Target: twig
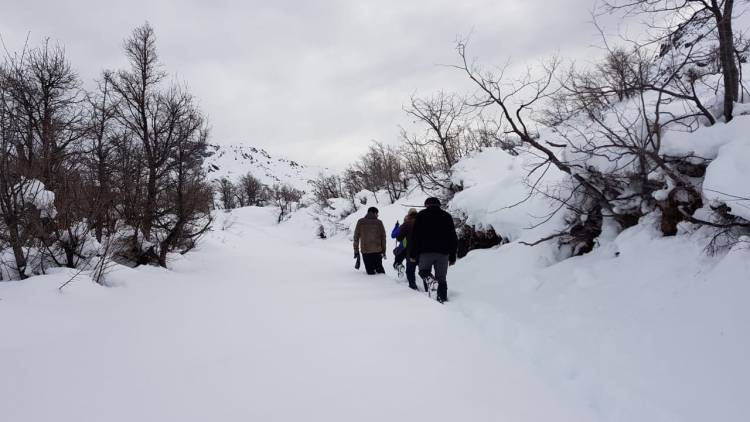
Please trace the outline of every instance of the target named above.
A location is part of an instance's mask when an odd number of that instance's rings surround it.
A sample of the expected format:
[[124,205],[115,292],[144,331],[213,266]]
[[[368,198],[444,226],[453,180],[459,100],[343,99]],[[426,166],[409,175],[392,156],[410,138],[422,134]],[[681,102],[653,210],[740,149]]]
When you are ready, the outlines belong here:
[[84,270],[83,266],[82,268],[78,269],[74,275],[64,283],[57,288],[59,289],[57,290],[62,291],[63,288],[76,279]]
[[563,236],[568,233],[564,232],[561,232],[554,234],[538,240],[534,242],[530,243],[522,241],[519,242],[520,244],[528,246],[535,246],[550,240]]

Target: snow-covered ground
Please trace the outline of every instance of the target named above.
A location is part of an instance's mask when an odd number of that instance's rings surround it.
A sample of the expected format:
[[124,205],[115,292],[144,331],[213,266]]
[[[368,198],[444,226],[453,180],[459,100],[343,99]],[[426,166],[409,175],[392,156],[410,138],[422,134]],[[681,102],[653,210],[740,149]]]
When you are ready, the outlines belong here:
[[506,350],[499,349],[467,318],[401,286],[388,276],[371,277],[353,271],[350,248],[345,242],[301,241],[295,232],[275,225],[275,215],[267,209],[236,210],[229,218],[237,220],[225,230],[214,231],[198,251],[173,263],[173,272],[154,268],[120,269],[110,277],[115,287],[99,287],[82,277],[59,293],[55,288],[69,276],[66,271],[21,282],[0,283],[0,368],[0,407],[4,421],[197,421],[398,420],[493,421],[501,417],[510,420],[581,420],[566,392],[555,391],[529,366],[513,360]]
[[[171,271],[151,267],[119,268],[109,278],[112,287],[99,287],[83,277],[58,292],[56,287],[70,276],[66,270],[20,282],[0,282],[0,408],[6,421],[201,421],[208,420],[415,421],[744,421],[750,411],[745,395],[750,385],[750,341],[745,324],[750,314],[745,304],[750,288],[738,274],[750,274],[750,251],[739,246],[724,258],[707,258],[698,245],[681,238],[658,239],[643,224],[589,255],[550,266],[543,251],[513,244],[492,250],[476,251],[453,267],[449,276],[451,302],[443,306],[409,289],[392,274],[369,277],[352,269],[351,247],[346,236],[321,241],[299,230],[311,222],[301,217],[277,226],[272,209],[247,208],[220,215],[215,229],[196,252],[174,259]],[[383,211],[394,215],[404,208],[394,204]]]

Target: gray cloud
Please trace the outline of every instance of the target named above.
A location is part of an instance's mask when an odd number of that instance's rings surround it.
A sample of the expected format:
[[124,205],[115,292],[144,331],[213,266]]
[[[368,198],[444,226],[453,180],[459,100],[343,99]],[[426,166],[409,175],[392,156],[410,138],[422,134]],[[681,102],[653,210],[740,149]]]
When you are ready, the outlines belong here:
[[189,85],[211,120],[214,143],[246,142],[303,162],[341,167],[363,151],[371,139],[396,143],[399,124],[407,124],[401,108],[412,93],[428,94],[439,89],[465,91],[470,87],[460,73],[437,65],[455,63],[454,42],[457,36],[471,33],[471,54],[487,64],[501,64],[509,58],[519,64],[559,52],[568,57],[584,57],[591,52],[586,48],[595,41],[595,30],[587,24],[593,0],[471,0],[289,1],[146,1],[108,2],[88,0],[52,1],[6,1],[0,23],[0,34],[10,49],[19,49],[30,30],[32,45],[47,35],[61,42],[84,80],[93,80],[103,68],[116,68],[125,64],[120,45],[132,28],[147,20],[156,28],[160,54],[167,70]]

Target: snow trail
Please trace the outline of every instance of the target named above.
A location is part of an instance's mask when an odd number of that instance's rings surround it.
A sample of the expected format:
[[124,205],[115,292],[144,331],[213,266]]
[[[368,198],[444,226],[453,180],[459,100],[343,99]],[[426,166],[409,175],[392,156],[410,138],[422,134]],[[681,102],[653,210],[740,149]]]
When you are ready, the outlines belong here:
[[490,421],[589,420],[589,412],[564,392],[552,389],[535,370],[494,345],[459,310],[436,303],[385,276],[368,277],[351,269],[350,251],[343,242],[299,241],[299,233],[273,225],[274,214],[264,209],[237,210],[235,223],[210,235],[198,250],[174,262],[172,272],[154,268],[122,269],[111,276],[117,287],[103,289],[83,280],[72,284],[60,295],[55,287],[69,275],[66,270],[25,282],[0,283],[0,331],[5,339],[0,346],[0,407],[6,421],[91,420],[124,421],[195,421],[216,420],[311,421],[454,420]]

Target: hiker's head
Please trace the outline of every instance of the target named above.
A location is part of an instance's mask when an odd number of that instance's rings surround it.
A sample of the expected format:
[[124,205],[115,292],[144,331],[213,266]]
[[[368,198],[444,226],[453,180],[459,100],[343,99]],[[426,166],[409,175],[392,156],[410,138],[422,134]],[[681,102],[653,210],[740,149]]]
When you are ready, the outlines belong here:
[[416,218],[417,214],[418,213],[416,209],[412,208],[408,210],[407,214],[404,219],[405,223],[407,221],[413,220]]
[[429,208],[432,207],[440,207],[440,200],[435,197],[431,197],[426,199],[424,203],[425,207]]
[[370,207],[367,212],[368,214],[377,215],[378,215],[379,211],[376,207]]

